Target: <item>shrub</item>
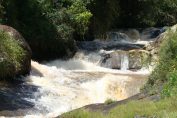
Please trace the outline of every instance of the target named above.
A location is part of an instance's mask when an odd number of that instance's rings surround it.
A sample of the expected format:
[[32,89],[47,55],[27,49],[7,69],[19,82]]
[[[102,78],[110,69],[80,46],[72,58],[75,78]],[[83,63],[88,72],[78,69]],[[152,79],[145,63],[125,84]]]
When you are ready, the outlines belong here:
[[[170,30],[167,33],[167,34],[163,40],[163,41],[160,47],[159,54],[159,61],[156,68],[155,69],[152,73],[149,78],[148,84],[146,85],[145,89],[149,91],[155,88],[160,90],[155,90],[157,91],[162,90],[162,95],[163,96],[170,96],[177,93],[174,92],[175,88],[176,89],[175,81],[176,83],[176,77],[177,77],[175,73],[177,70],[177,49],[176,51],[177,45],[177,33]],[[163,89],[163,85],[164,87],[164,91]],[[150,88],[152,89],[149,89]]]
[[106,106],[107,105],[111,104],[116,102],[115,101],[111,99],[107,99],[105,102]]
[[68,57],[72,56],[76,49],[73,34],[75,33],[83,37],[88,28],[89,20],[92,14],[87,10],[86,5],[88,3],[81,0],[70,0],[72,1],[64,0],[47,1],[45,0],[11,0],[9,1],[3,1],[6,13],[5,15],[6,19],[5,23],[13,27],[22,33],[22,34],[29,44],[33,52],[33,58],[39,60],[44,60],[64,57]]
[[59,32],[57,25],[50,19],[48,13],[51,9],[49,9],[48,3],[43,3],[42,1],[38,0],[25,0],[27,1],[21,0],[12,0],[10,1],[5,1],[6,5],[5,4],[6,13],[5,15],[7,19],[6,23],[11,26],[12,26],[19,31],[20,31],[29,44],[33,52],[33,58],[39,60],[44,60],[62,57],[65,56],[71,56],[74,51],[75,51],[75,47],[73,38],[68,36],[63,38],[61,34],[64,32]]
[[162,92],[162,96],[164,97],[168,97],[177,96],[177,72],[176,71],[171,73],[170,73],[168,77],[169,80],[168,81],[165,85]]

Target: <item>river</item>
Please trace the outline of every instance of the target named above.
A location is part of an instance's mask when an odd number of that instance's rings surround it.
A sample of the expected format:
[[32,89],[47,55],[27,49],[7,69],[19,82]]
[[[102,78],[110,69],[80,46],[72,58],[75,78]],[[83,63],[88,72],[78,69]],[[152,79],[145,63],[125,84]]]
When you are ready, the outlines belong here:
[[[61,114],[86,105],[100,103],[104,103],[108,99],[119,101],[130,97],[139,93],[141,89],[146,82],[151,70],[146,67],[141,66],[138,58],[141,58],[140,54],[142,54],[143,46],[153,41],[154,41],[154,37],[149,38],[149,35],[152,35],[152,29],[148,29],[144,34],[137,35],[137,39],[132,41],[131,35],[127,35],[115,32],[110,33],[109,36],[110,40],[106,41],[101,40],[89,41],[77,42],[78,47],[78,51],[72,59],[68,60],[55,60],[48,62],[43,62],[39,63],[34,61],[31,62],[32,66],[31,74],[27,77],[23,77],[24,79],[21,83],[21,81],[10,84],[4,83],[0,85],[0,113],[2,117],[27,117],[25,118],[55,117]],[[132,50],[136,51],[136,58],[130,59],[130,53]]]

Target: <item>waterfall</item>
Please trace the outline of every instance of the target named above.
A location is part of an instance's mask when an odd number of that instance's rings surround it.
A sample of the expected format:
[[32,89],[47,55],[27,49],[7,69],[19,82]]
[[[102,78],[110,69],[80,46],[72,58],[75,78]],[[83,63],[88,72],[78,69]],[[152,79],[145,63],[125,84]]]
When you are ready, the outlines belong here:
[[[129,56],[133,52],[129,53],[131,49],[141,49],[144,45],[135,45],[138,43],[130,43],[133,41],[127,42],[129,39],[127,37],[135,37],[136,40],[140,35],[132,36],[132,33],[126,34],[117,34],[113,33],[110,37],[111,41],[101,41],[103,40],[92,41],[78,42],[78,46],[79,50],[72,59],[66,60],[54,60],[49,62],[45,62],[41,64],[37,62],[32,61],[32,69],[30,75],[24,78],[24,82],[17,85],[12,88],[8,88],[0,87],[0,94],[2,98],[7,99],[7,103],[0,102],[0,108],[7,107],[15,109],[11,110],[7,110],[7,116],[10,112],[14,116],[36,117],[38,118],[49,117],[47,118],[56,117],[63,113],[91,104],[104,103],[108,99],[119,101],[130,97],[140,92],[140,88],[146,83],[150,70],[142,70],[130,71],[132,64],[135,69],[136,67],[136,63],[138,60],[140,53],[134,53],[138,56],[136,58]],[[117,36],[117,41],[115,37],[113,36]]]
[[[117,100],[117,101],[125,99],[134,95],[140,92],[140,88],[145,84],[148,74],[149,73],[141,72],[123,71],[128,69],[128,54],[124,51],[118,51],[120,52],[112,51],[116,53],[112,55],[114,59],[107,62],[109,68],[101,67],[98,62],[101,58],[98,53],[84,54],[80,53],[72,59],[68,60],[58,60],[47,62],[42,64],[32,61],[32,70],[30,75],[26,78],[26,82],[21,85],[22,87],[13,88],[12,92],[7,92],[5,97],[9,99],[13,96],[13,98],[17,99],[13,107],[15,106],[21,110],[16,110],[12,111],[15,116],[23,112],[26,118],[29,117],[35,117],[39,118],[48,117],[48,118],[55,117],[61,114],[90,104],[103,103],[108,99]],[[28,105],[29,103],[33,105],[28,109],[19,108],[19,106]],[[111,67],[112,65],[116,66],[120,66],[121,63],[121,70],[113,69]],[[16,93],[17,90],[18,92],[16,95],[11,93]],[[24,93],[28,95],[24,96]],[[17,101],[21,101],[20,103]]]
[[121,55],[121,70],[124,71],[128,70],[129,68],[129,61],[128,54],[125,52],[124,51]]
[[[82,60],[78,60],[70,60],[66,61],[58,60],[50,62],[44,65],[32,61],[32,70],[31,75],[27,77],[29,84],[39,87],[38,92],[35,93],[36,98],[28,100],[35,103],[35,109],[40,110],[45,113],[40,114],[41,111],[35,111],[37,112],[30,115],[39,114],[43,117],[55,117],[63,113],[89,104],[102,103],[108,99],[118,100],[122,100],[134,95],[140,92],[140,89],[144,84],[147,77],[139,73],[135,73],[131,72],[121,73],[124,71],[117,70],[107,69],[96,65],[92,63]],[[127,69],[127,62],[128,58],[126,54],[123,54],[122,59],[124,60],[122,69]]]

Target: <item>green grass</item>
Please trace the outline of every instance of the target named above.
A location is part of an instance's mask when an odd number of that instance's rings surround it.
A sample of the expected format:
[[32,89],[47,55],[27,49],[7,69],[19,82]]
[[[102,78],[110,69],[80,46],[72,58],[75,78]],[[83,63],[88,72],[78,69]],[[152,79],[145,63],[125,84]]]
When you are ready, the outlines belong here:
[[121,105],[116,107],[110,111],[107,115],[103,114],[100,112],[89,112],[88,110],[84,110],[82,109],[67,113],[62,115],[60,118],[134,118],[135,116],[139,116],[149,118],[176,118],[177,116],[177,97],[173,97],[165,99],[164,99],[157,102],[147,101],[132,101],[124,105]]

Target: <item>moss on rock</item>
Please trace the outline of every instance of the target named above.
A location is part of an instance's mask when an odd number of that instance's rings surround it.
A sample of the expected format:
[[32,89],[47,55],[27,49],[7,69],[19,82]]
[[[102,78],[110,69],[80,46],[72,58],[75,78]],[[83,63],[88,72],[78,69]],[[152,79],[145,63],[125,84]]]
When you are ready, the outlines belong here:
[[145,50],[130,50],[129,53],[129,68],[132,69],[141,69],[143,67],[147,67],[151,62],[151,57],[149,52]]
[[23,39],[21,35],[14,29],[10,27],[1,25],[0,28],[0,79],[4,79],[11,78],[21,75],[24,75],[29,73],[30,69],[31,52],[30,49]]

